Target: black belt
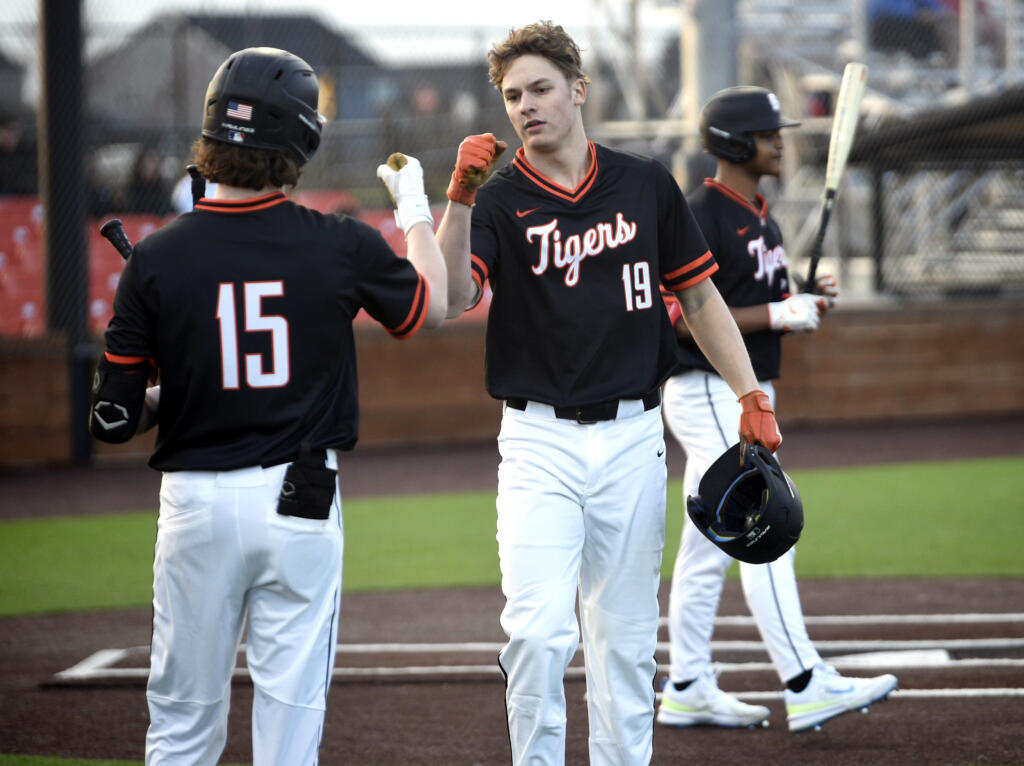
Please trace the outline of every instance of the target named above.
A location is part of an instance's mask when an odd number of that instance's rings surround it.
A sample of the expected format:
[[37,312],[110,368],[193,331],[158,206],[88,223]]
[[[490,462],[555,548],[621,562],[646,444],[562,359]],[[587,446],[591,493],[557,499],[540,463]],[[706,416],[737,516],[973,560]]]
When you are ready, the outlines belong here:
[[[560,406],[553,406],[555,416],[560,419],[574,420],[581,424],[592,424],[600,421],[615,420],[620,400],[616,399],[580,407]],[[661,395],[660,389],[656,389],[641,397],[646,412],[660,405]],[[507,405],[516,410],[525,411],[527,407],[527,399],[514,398],[505,400]]]

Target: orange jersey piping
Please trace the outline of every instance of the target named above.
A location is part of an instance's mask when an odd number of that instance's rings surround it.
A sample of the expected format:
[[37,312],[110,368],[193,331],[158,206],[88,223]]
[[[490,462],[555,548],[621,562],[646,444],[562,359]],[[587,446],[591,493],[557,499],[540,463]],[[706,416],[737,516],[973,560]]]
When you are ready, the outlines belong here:
[[590,161],[590,166],[580,183],[575,189],[571,190],[556,183],[541,173],[526,160],[524,147],[519,148],[513,161],[514,166],[535,184],[551,194],[574,203],[580,200],[588,192],[595,182],[598,169],[596,153],[596,148],[593,142],[588,142],[588,149]]
[[760,193],[756,193],[756,199],[761,209],[756,207],[747,199],[726,185],[712,178],[707,178],[703,181],[705,186],[715,189],[752,212],[761,220],[765,220],[767,216],[767,201]]
[[195,209],[200,209],[213,212],[234,213],[249,212],[264,209],[284,202],[288,200],[283,192],[279,191],[249,199],[235,200],[211,199],[203,198],[195,205]]

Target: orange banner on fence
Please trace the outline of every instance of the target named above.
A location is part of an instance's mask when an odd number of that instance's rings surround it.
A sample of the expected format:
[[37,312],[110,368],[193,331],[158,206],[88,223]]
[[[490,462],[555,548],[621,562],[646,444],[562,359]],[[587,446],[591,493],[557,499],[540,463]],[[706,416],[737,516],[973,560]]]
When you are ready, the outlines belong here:
[[[46,330],[45,241],[45,214],[42,205],[35,196],[0,196],[0,336],[33,336],[42,334]],[[101,223],[112,218],[121,218],[130,241],[135,242],[173,218],[141,214],[113,214],[90,221],[88,225],[88,329],[100,335],[111,318],[113,298],[124,262],[116,250],[100,233]],[[377,228],[398,255],[405,256],[405,238],[395,224],[392,211],[388,209],[358,210],[358,218]],[[324,212],[334,212],[351,198],[346,192],[324,191],[302,191],[292,195],[297,202]],[[486,316],[487,300],[462,316],[477,322]],[[356,322],[373,322],[363,311],[359,313]],[[435,211],[438,220],[442,211]]]

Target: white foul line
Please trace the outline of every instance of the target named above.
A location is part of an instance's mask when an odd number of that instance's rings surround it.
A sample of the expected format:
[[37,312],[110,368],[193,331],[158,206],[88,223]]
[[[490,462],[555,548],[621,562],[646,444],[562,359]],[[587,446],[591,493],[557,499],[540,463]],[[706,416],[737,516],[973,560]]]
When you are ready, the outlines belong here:
[[[898,689],[891,692],[890,699],[954,698],[1015,697],[1024,697],[1024,688],[1009,688],[958,688],[936,689]],[[767,701],[783,699],[783,691],[756,691],[754,692],[737,692],[734,696],[744,699]],[[662,693],[656,693],[656,698],[660,699]]]
[[[940,649],[952,650],[1003,649],[1015,649],[1024,648],[1024,638],[982,638],[978,639],[931,639],[909,640],[824,640],[814,641],[815,648],[829,652],[851,652],[893,650],[917,650]],[[712,651],[765,652],[765,647],[762,641],[711,641]],[[658,642],[657,649],[666,653],[669,649],[669,642]]]
[[[1024,659],[1004,658],[980,658],[952,659],[948,652],[937,650],[920,651],[910,650],[906,652],[886,652],[825,658],[838,669],[852,671],[874,668],[895,669],[906,668],[947,669],[989,668],[993,667],[1024,668]],[[473,664],[363,667],[334,667],[333,678],[338,679],[480,676],[496,676],[501,672],[496,662],[487,665]],[[130,654],[144,651],[144,646],[133,649],[101,650],[73,667],[55,674],[55,680],[72,683],[107,680],[147,678],[149,670],[145,667],[108,667]],[[771,662],[717,662],[716,667],[723,673],[762,672],[775,671]],[[566,670],[566,678],[583,678],[585,668],[574,664]],[[240,667],[234,670],[235,678],[249,678],[248,668]],[[658,672],[667,672],[669,668],[667,664],[658,664]],[[345,646],[339,645],[339,653],[344,652]]]
[[[815,646],[826,651],[849,651],[908,650],[941,649],[954,650],[977,649],[1009,649],[1024,648],[1024,638],[983,638],[979,639],[867,640],[831,640],[815,641]],[[336,650],[342,654],[375,654],[379,653],[398,654],[489,653],[497,655],[505,644],[501,642],[454,642],[448,643],[367,643],[339,644]],[[756,640],[725,640],[711,642],[711,650],[740,652],[765,651],[763,642]],[[658,642],[657,651],[669,651],[669,642]]]
[[96,652],[70,668],[55,674],[56,678],[60,680],[75,680],[104,677],[116,669],[108,666],[115,664],[120,661],[130,653],[132,649],[104,649]]
[[[1017,623],[1024,622],[1024,613],[962,613],[958,614],[887,614],[865,615],[834,615],[804,616],[805,624],[810,626],[865,625],[966,624]],[[753,616],[736,615],[715,617],[715,626],[757,626]],[[659,620],[659,626],[667,627],[668,618],[663,616]]]
[[[949,652],[959,650],[1018,650],[1024,647],[1024,638],[980,638],[975,639],[871,640],[846,640],[816,641],[815,645],[824,653],[833,654],[825,659],[841,670],[872,668],[943,668],[1024,667],[1024,659],[1006,658],[975,658],[953,659]],[[149,667],[112,667],[133,657],[148,657],[150,647],[138,647],[100,650],[68,669],[55,674],[55,680],[70,683],[124,679],[146,679]],[[806,617],[808,625],[933,624],[1017,623],[1024,621],[1024,613],[987,614],[966,613],[942,615],[841,615]],[[489,664],[427,665],[379,667],[334,667],[334,679],[395,679],[501,675],[495,661]],[[505,642],[475,642],[438,643],[364,643],[340,644],[335,648],[339,655],[392,654],[396,655],[489,654],[496,658]],[[907,698],[1024,696],[1024,689],[1012,688],[986,689],[914,689],[896,691],[895,695]],[[762,641],[712,641],[713,652],[766,652]],[[775,670],[771,662],[716,662],[720,672],[734,673]],[[718,625],[755,625],[752,617],[731,616],[715,619]],[[739,696],[751,699],[771,699],[780,697],[780,691],[743,693]],[[579,665],[572,665],[566,672],[566,678],[583,678],[585,669]],[[248,668],[235,668],[234,678],[249,678]],[[658,642],[658,652],[668,652],[668,642]],[[667,665],[659,664],[658,671],[667,672]]]

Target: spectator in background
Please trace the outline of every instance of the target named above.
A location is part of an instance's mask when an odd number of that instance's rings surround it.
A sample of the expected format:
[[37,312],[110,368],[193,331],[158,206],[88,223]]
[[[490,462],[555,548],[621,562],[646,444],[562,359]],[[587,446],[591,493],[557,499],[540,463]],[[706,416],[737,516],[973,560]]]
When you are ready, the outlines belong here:
[[164,178],[161,171],[161,157],[154,148],[145,146],[138,151],[131,174],[121,196],[120,205],[122,211],[126,213],[146,213],[161,216],[174,212],[171,196],[171,186]]
[[428,193],[446,188],[450,171],[450,159],[447,155],[451,141],[451,116],[438,90],[432,82],[425,80],[416,83],[411,90],[404,90],[382,111],[381,138],[387,146],[397,145],[418,157],[423,165]]
[[440,97],[436,88],[430,82],[421,82],[416,87],[413,93],[412,99],[413,113],[415,118],[427,117],[432,117],[438,113],[440,104]]
[[867,9],[869,24],[869,43],[872,48],[882,51],[893,52],[904,51],[916,59],[926,59],[935,53],[944,53],[941,28],[941,19],[949,14],[948,8],[939,0],[868,0]]
[[480,113],[480,105],[475,95],[467,90],[459,90],[453,95],[450,109],[452,120],[459,132],[471,132],[476,130],[477,119]]
[[38,193],[37,148],[34,139],[26,133],[21,117],[13,112],[3,111],[0,115],[0,194],[13,195],[34,195]]
[[[981,0],[977,0],[975,20],[975,39],[977,46],[991,50],[991,63],[998,68],[1005,67],[1006,42],[1003,26],[993,15],[987,4]],[[947,57],[952,64],[958,62],[960,45],[960,0],[939,0],[948,12],[941,18],[940,28]]]

